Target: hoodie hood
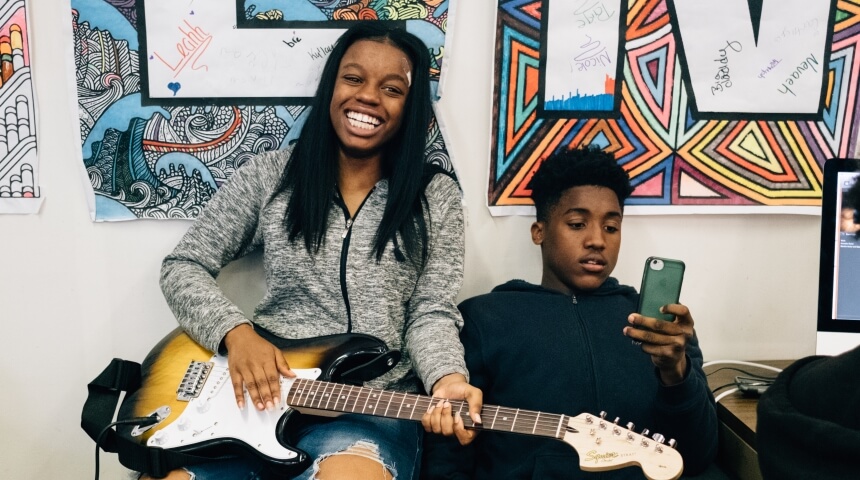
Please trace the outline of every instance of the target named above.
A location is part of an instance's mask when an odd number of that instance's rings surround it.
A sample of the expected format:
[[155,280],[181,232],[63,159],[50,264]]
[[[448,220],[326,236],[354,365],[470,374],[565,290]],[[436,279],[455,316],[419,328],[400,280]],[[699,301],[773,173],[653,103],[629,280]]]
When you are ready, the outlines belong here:
[[[573,293],[576,297],[583,296],[631,295],[636,294],[636,290],[632,287],[620,284],[614,277],[609,277],[598,289],[589,291],[578,290],[574,290]],[[507,292],[540,293],[550,295],[564,295],[563,293],[553,290],[547,289],[539,285],[533,284],[523,280],[515,279],[517,280],[511,280],[494,288],[492,292]]]

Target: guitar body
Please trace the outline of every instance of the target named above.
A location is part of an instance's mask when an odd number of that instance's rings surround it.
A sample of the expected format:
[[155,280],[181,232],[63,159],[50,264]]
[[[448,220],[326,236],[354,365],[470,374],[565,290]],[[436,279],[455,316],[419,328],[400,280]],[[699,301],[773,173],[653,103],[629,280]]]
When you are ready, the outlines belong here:
[[[154,347],[141,365],[142,380],[140,388],[127,396],[121,404],[118,419],[157,415],[160,421],[149,427],[139,428],[134,425],[118,428],[119,434],[151,447],[159,447],[207,459],[216,459],[251,454],[264,461],[272,473],[280,477],[297,475],[307,467],[311,460],[306,453],[288,444],[289,422],[295,411],[284,401],[294,379],[281,378],[282,401],[274,411],[258,411],[249,405],[242,411],[237,407],[229,375],[226,356],[215,354],[200,346],[181,329],[176,329]],[[256,330],[280,349],[290,366],[299,378],[330,381],[356,385],[389,371],[400,360],[400,352],[388,349],[384,343],[372,336],[360,334],[342,334],[295,340],[282,339],[260,330]]]

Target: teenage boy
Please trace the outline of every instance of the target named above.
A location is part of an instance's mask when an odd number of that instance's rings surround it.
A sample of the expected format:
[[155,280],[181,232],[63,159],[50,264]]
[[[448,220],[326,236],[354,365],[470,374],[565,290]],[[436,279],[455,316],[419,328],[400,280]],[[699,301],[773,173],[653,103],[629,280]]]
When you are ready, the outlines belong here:
[[[713,460],[717,447],[717,421],[714,401],[702,369],[702,356],[687,306],[667,304],[662,311],[675,315],[673,323],[636,315],[638,293],[610,276],[616,264],[620,248],[624,201],[632,191],[628,176],[610,154],[593,149],[560,150],[545,160],[530,183],[538,217],[530,229],[533,242],[541,247],[543,268],[540,286],[517,279],[496,287],[492,292],[464,301],[459,307],[466,321],[461,333],[472,384],[483,390],[485,404],[567,415],[607,412],[607,422],[619,417],[622,427],[631,421],[637,434],[646,428],[676,441],[687,474],[700,472]],[[560,479],[595,478],[595,474],[581,471],[576,450],[554,439],[486,431],[465,447],[448,438],[427,435],[423,478],[466,479]],[[463,431],[462,421],[445,402],[431,412],[433,432]],[[641,479],[644,473],[636,466],[599,474],[596,478]]]

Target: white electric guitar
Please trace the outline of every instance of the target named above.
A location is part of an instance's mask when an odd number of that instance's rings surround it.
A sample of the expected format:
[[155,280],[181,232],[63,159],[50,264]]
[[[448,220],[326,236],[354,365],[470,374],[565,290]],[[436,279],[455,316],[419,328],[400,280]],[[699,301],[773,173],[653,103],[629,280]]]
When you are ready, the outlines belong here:
[[[205,456],[210,452],[220,455],[229,452],[252,454],[265,461],[274,472],[284,475],[301,473],[312,461],[306,453],[289,444],[290,418],[295,411],[316,415],[333,416],[350,413],[419,421],[431,405],[439,400],[428,396],[383,390],[329,381],[346,379],[339,372],[362,369],[370,358],[383,358],[387,352],[396,353],[387,359],[385,369],[390,369],[399,358],[399,353],[388,350],[381,341],[367,335],[343,334],[304,340],[282,340],[279,346],[298,378],[281,378],[282,404],[272,412],[237,408],[225,356],[213,355],[180,331],[174,331],[154,348],[143,364],[142,386],[123,401],[118,418],[158,416],[159,422],[147,427],[123,428],[120,433],[147,445]],[[638,465],[649,480],[675,480],[683,473],[683,462],[671,439],[667,444],[661,435],[648,436],[647,430],[636,434],[632,425],[622,426],[599,415],[584,413],[572,416],[485,405],[481,412],[483,423],[476,426],[468,415],[468,405],[463,401],[451,401],[454,414],[460,416],[467,428],[539,436],[561,440],[576,449],[583,471],[602,471]]]

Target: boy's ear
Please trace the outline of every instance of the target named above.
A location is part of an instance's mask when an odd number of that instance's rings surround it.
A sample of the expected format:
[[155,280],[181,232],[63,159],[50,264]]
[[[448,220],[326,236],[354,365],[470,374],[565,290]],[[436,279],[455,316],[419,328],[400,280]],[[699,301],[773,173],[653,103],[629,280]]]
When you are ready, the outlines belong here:
[[531,226],[531,234],[532,240],[535,245],[542,245],[544,238],[544,232],[545,226],[544,222],[539,221],[535,221]]

